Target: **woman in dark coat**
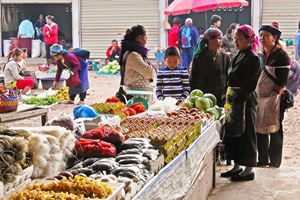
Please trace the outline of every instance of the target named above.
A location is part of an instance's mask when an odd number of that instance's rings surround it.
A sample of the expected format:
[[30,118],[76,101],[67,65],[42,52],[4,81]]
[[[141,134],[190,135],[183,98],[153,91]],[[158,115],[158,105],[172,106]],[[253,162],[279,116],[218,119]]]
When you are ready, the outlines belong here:
[[[237,127],[230,126],[231,121],[226,119],[226,125],[224,141],[227,159],[234,160],[234,168],[220,175],[223,177],[230,177],[232,181],[248,181],[254,179],[254,172],[252,172],[252,168],[256,166],[256,159],[257,155],[256,146],[255,120],[256,114],[256,107],[257,103],[255,90],[261,71],[259,58],[256,53],[258,46],[258,39],[251,26],[245,25],[239,27],[235,36],[236,46],[239,51],[232,61],[228,81],[228,87],[235,88],[239,88],[239,91],[234,98],[235,105],[245,105],[245,111],[240,110],[236,110],[233,112],[242,112],[244,117],[234,118],[231,119],[235,122],[241,121],[243,127],[238,135],[231,135]],[[227,103],[226,101],[225,108],[228,113]],[[244,170],[240,166],[247,166]]]
[[222,51],[220,49],[222,42],[222,33],[219,29],[215,28],[209,28],[204,34],[203,38],[200,39],[198,46],[192,62],[192,67],[190,77],[190,82],[191,90],[199,89],[206,93],[211,93],[216,96],[218,105],[223,107],[225,98],[226,86],[227,79],[228,73],[228,69],[230,61],[229,55]]
[[290,64],[290,59],[287,53],[279,45],[278,39],[279,40],[281,33],[278,28],[278,24],[274,22],[271,26],[267,25],[263,25],[260,29],[260,38],[263,49],[262,61],[265,70],[278,81],[275,82],[269,77],[265,71],[262,72],[257,88],[258,101],[256,125],[258,156],[258,166],[263,167],[268,165],[272,167],[280,167],[282,158],[283,136],[283,131],[282,122],[284,113],[284,109],[281,103],[281,96],[288,79]]

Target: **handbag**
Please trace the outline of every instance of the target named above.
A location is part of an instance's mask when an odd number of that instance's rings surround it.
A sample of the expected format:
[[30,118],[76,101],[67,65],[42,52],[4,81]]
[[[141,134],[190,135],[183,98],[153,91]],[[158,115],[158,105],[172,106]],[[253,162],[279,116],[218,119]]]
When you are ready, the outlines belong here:
[[[285,88],[281,96],[281,99],[280,100],[284,108],[284,109],[288,109],[294,106],[294,97],[291,91]],[[280,85],[278,79],[273,76],[273,75],[268,72],[265,66],[263,66],[263,69],[266,74],[275,84],[279,86]]]
[[115,94],[115,98],[116,97],[122,102],[126,104],[128,100],[129,100],[134,97],[132,95],[128,95],[124,89],[125,70],[126,63],[128,56],[130,52],[127,52],[123,59],[123,63],[121,67],[121,75],[120,86],[117,93]]
[[81,83],[81,81],[79,77],[79,75],[80,74],[76,73],[75,74],[71,72],[70,75],[70,76],[67,80],[67,86],[71,88],[75,88],[77,86]]
[[16,111],[18,107],[18,98],[15,92],[11,89],[7,88],[4,86],[0,86],[0,113],[6,113]]

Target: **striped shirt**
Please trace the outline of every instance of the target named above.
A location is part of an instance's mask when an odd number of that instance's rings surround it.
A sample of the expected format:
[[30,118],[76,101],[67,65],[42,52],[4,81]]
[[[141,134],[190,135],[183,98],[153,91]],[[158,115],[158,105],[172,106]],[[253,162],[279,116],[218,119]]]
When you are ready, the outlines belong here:
[[160,69],[157,74],[157,81],[156,90],[157,100],[161,100],[167,97],[172,97],[177,99],[178,100],[183,100],[188,97],[190,91],[189,76],[188,71],[186,68],[177,66],[174,70],[169,69],[166,65],[165,67],[160,68]]

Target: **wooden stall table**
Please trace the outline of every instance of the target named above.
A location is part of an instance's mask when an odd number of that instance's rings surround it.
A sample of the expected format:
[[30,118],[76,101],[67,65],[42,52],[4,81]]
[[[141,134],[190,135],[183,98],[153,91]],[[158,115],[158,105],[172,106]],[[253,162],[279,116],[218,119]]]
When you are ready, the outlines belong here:
[[0,114],[0,123],[14,122],[15,121],[22,120],[35,117],[41,116],[41,120],[42,126],[44,126],[48,120],[48,116],[49,108],[40,108],[35,106],[22,104],[20,106],[19,104],[18,110],[14,112]]

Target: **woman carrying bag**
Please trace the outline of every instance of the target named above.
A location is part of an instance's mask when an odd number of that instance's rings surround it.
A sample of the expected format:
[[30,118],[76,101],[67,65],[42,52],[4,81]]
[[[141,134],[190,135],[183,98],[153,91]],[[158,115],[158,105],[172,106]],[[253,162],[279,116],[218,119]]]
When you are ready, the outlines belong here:
[[263,53],[261,57],[263,68],[262,66],[263,71],[256,89],[258,100],[257,115],[256,124],[258,155],[258,166],[263,167],[269,166],[278,168],[281,164],[282,157],[283,135],[283,129],[282,124],[285,107],[284,95],[286,90],[284,88],[287,83],[290,65],[290,59],[287,53],[279,46],[279,40],[281,33],[276,22],[271,25],[264,25],[259,29],[261,43],[263,48]]
[[67,79],[66,84],[69,88],[69,93],[70,99],[71,100],[66,103],[74,104],[74,101],[77,94],[79,95],[80,99],[79,103],[77,104],[84,104],[84,101],[86,97],[86,92],[89,88],[88,73],[88,68],[86,60],[83,59],[77,56],[76,54],[72,53],[65,52],[62,46],[57,44],[55,44],[50,47],[50,52],[54,60],[57,64],[58,68],[56,75],[55,80],[52,86],[53,89],[56,89],[58,83],[61,77],[62,71],[66,70],[70,71],[70,77]]
[[[237,55],[233,58],[228,79],[228,85],[225,108],[226,112],[225,135],[223,142],[224,142],[227,159],[234,161],[234,167],[230,170],[221,174],[221,177],[231,178],[232,181],[247,181],[254,180],[255,176],[252,170],[256,165],[257,154],[256,143],[255,123],[256,107],[257,104],[255,90],[261,71],[259,58],[256,53],[258,48],[258,38],[255,34],[251,26],[248,25],[244,25],[239,27],[235,36],[236,46],[239,51]],[[245,169],[242,169],[241,166],[245,166]]]
[[136,90],[149,91],[153,93],[153,95],[142,96],[140,95],[134,95],[134,97],[143,97],[152,103],[154,95],[154,86],[155,88],[154,80],[156,76],[156,69],[153,67],[148,58],[148,52],[149,50],[145,47],[147,43],[147,36],[146,31],[144,27],[140,25],[136,25],[126,31],[124,38],[121,43],[120,65],[121,67],[121,86],[118,93],[115,95],[119,98],[121,98],[125,95],[126,97],[126,90]]

